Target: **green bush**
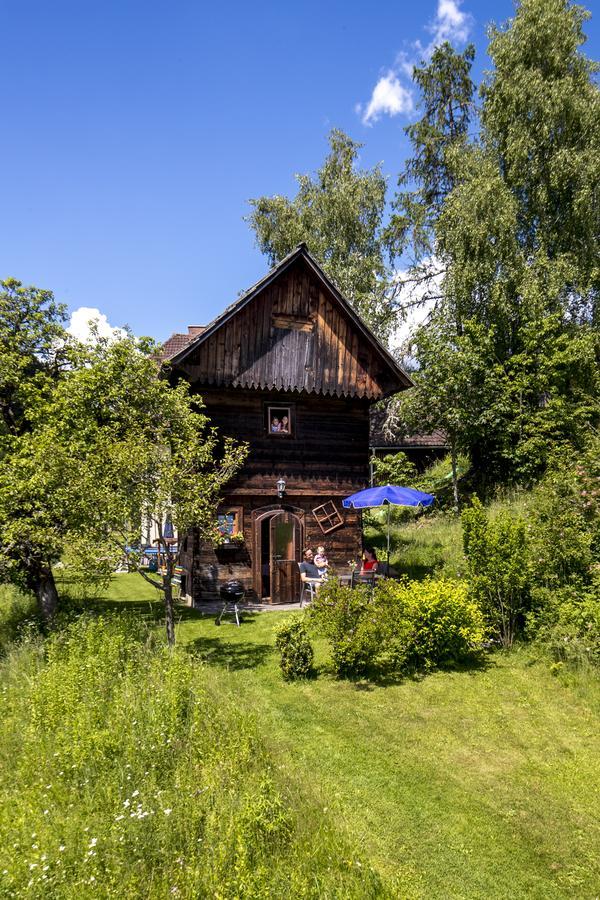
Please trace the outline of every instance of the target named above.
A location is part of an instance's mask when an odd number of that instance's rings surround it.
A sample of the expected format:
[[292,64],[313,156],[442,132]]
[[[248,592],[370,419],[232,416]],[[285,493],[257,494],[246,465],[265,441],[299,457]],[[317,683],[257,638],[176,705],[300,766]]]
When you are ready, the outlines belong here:
[[531,526],[532,566],[537,584],[549,588],[576,583],[586,585],[592,582],[595,568],[600,562],[600,438],[592,439],[586,452],[574,459],[565,452],[558,452],[545,477],[533,493],[530,520]]
[[489,624],[505,647],[511,646],[528,610],[530,601],[530,580],[529,561],[525,522],[523,518],[503,512],[493,520],[489,517],[478,499],[474,498],[471,506],[462,512],[463,543],[467,564],[471,595],[483,610]]
[[448,579],[431,578],[418,582],[385,580],[378,585],[376,591],[376,604],[386,624],[381,630],[385,635],[381,650],[382,658],[386,657],[395,669],[431,669],[437,666],[456,664],[470,660],[479,653],[486,634],[484,616],[478,604],[472,600],[465,582]]
[[314,656],[313,649],[307,633],[304,621],[300,618],[289,618],[277,625],[275,644],[281,655],[280,665],[284,679],[288,681],[306,678],[310,672]]
[[459,581],[432,578],[421,582],[382,580],[373,591],[363,586],[353,589],[327,583],[310,609],[310,616],[330,642],[332,658],[336,673],[340,676],[358,676],[369,670],[402,671],[418,668],[430,669],[439,665],[455,664],[471,658],[480,651],[485,635],[485,623],[481,608],[470,598],[466,584]]
[[384,485],[388,484],[409,486],[413,484],[417,475],[417,471],[415,466],[404,452],[400,452],[393,454],[387,454],[381,458],[374,456],[370,459],[373,467],[374,480],[376,485]]
[[374,592],[366,585],[360,585],[353,589],[341,585],[332,578],[321,587],[308,612],[309,619],[329,641],[334,669],[339,677],[352,677],[364,674],[371,665],[380,648],[382,620],[376,607]]

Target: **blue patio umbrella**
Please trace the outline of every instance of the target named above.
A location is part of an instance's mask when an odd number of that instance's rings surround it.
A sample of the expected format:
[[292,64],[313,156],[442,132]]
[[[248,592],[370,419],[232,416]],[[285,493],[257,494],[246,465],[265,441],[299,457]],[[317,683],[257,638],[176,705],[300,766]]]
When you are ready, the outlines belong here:
[[342,500],[344,508],[371,508],[388,504],[387,519],[387,565],[389,570],[390,542],[390,506],[395,505],[415,507],[426,507],[431,506],[435,499],[433,495],[412,488],[389,485],[369,488],[358,492]]

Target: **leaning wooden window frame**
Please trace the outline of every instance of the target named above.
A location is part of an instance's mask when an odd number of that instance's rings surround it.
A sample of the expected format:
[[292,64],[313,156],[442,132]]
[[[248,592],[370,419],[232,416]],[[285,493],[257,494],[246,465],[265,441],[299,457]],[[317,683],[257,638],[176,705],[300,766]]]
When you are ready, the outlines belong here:
[[293,404],[269,402],[265,404],[265,426],[267,433],[275,438],[282,438],[294,436],[296,424],[295,419],[295,410]]
[[312,512],[323,534],[326,534],[343,525],[343,517],[333,501],[327,501],[327,502],[313,509]]

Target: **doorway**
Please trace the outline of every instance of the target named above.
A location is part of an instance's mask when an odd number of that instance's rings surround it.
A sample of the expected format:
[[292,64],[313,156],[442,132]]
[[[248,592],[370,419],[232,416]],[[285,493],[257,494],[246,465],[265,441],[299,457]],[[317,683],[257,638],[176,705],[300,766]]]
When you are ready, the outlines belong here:
[[302,519],[293,512],[278,509],[265,512],[255,520],[255,545],[256,549],[255,568],[255,589],[262,602],[279,603],[289,603],[298,601],[300,593],[300,582],[298,564],[301,558],[302,540]]

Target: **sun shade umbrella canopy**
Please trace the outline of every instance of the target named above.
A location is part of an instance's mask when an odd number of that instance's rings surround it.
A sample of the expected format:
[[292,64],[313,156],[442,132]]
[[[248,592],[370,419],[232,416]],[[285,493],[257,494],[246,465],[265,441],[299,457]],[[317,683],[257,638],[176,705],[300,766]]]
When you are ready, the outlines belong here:
[[433,495],[412,488],[389,485],[369,488],[358,492],[342,500],[344,508],[371,508],[388,504],[387,521],[387,565],[389,571],[390,541],[390,505],[417,507],[427,507],[432,505],[435,499]]

